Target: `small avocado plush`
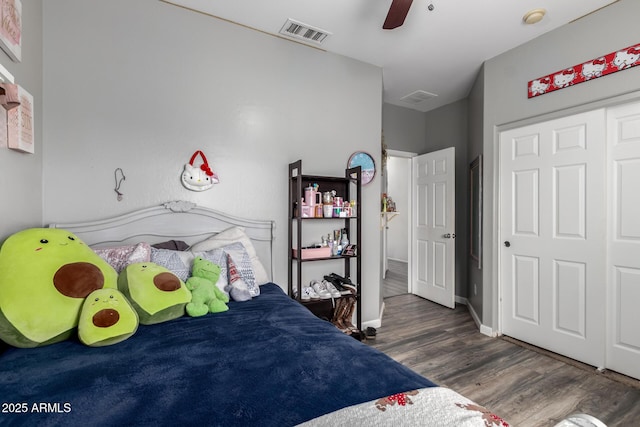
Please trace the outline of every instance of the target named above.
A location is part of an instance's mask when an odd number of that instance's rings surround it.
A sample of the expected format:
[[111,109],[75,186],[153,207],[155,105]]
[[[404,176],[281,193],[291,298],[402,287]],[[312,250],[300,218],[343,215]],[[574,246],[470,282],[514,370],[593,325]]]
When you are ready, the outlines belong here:
[[139,320],[136,312],[123,294],[116,289],[101,289],[92,292],[86,299],[83,305],[78,325],[78,334],[80,341],[86,345],[96,347],[115,344],[128,338],[137,331]]
[[94,290],[106,288],[117,289],[117,273],[111,266],[75,235],[63,229],[47,228],[31,228],[16,233],[7,238],[0,249],[0,338],[11,346],[26,348],[51,344],[69,338],[76,328],[84,300]]
[[183,282],[168,269],[153,262],[142,262],[128,265],[118,276],[118,288],[128,299],[138,314],[140,323],[146,325],[159,323],[175,319],[184,315],[186,305],[191,299],[191,294]]
[[229,302],[229,297],[216,286],[220,273],[220,266],[200,257],[196,257],[193,262],[192,275],[187,281],[186,284],[192,295],[192,300],[186,307],[187,314],[192,317],[202,316],[208,313],[216,313],[228,310],[227,302]]

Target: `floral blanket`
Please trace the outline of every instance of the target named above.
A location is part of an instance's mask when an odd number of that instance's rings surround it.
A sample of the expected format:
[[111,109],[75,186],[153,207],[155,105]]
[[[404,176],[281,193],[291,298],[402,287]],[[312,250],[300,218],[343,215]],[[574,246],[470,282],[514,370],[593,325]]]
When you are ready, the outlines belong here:
[[403,426],[412,427],[420,425],[432,427],[509,427],[508,423],[501,418],[452,390],[444,387],[430,387],[396,394],[375,400],[344,408],[301,424],[306,427],[331,427],[342,426],[346,427],[361,426]]

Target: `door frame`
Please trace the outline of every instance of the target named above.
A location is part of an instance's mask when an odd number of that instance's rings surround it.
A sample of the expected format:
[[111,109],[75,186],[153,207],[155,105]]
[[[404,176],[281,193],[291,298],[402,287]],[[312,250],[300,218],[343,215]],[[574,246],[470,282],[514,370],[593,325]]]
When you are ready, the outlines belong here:
[[[501,303],[503,288],[503,283],[501,275],[502,267],[500,261],[500,255],[502,236],[500,231],[502,221],[500,216],[502,205],[500,182],[501,165],[500,160],[500,134],[505,131],[534,124],[561,118],[602,108],[609,108],[632,102],[640,102],[640,91],[634,92],[566,108],[537,116],[528,117],[514,122],[493,126],[492,133],[492,151],[491,156],[483,156],[487,159],[491,159],[493,163],[491,178],[492,182],[492,203],[483,203],[484,231],[490,225],[492,238],[491,242],[484,242],[483,253],[491,255],[491,260],[485,259],[489,264],[483,274],[483,283],[491,284],[491,328],[481,324],[481,332],[490,336],[502,336],[502,322],[503,308]],[[487,181],[486,172],[491,166],[484,164],[485,184]]]
[[[413,174],[412,158],[418,155],[417,153],[390,149],[386,150],[387,157],[397,157],[409,159],[410,174],[409,172],[410,179],[408,180],[407,187],[408,203],[406,216],[407,218],[407,232],[408,258],[407,265],[408,269],[407,276],[407,292],[413,295],[412,261],[411,226],[412,223],[414,202],[412,196],[412,191],[411,178]],[[388,175],[385,170],[386,179],[388,179]],[[386,183],[384,187],[388,187],[388,183]]]

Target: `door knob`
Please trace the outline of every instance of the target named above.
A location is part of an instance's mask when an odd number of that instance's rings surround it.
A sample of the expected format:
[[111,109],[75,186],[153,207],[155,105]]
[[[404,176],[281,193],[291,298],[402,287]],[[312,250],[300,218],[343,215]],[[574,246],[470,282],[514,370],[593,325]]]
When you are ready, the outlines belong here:
[[505,247],[510,247],[511,245],[509,241],[505,241],[504,244]]
[[455,240],[455,233],[451,234],[452,233],[447,233],[443,235],[443,238],[454,238]]

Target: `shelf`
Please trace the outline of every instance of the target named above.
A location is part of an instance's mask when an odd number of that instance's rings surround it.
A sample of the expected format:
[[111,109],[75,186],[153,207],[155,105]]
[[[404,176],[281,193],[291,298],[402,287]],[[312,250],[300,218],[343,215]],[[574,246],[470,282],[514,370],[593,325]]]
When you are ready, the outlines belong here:
[[[362,236],[360,216],[326,217],[302,216],[302,212],[310,212],[309,206],[315,206],[319,201],[312,195],[306,194],[313,202],[307,200],[308,205],[304,203],[305,189],[314,185],[318,193],[335,192],[334,196],[346,202],[354,201],[357,209],[361,208],[361,186],[362,172],[360,167],[347,168],[343,177],[312,175],[302,174],[302,160],[289,164],[288,249],[289,253],[288,278],[288,291],[290,296],[300,302],[317,316],[332,321],[336,305],[334,299],[314,301],[302,301],[293,295],[300,295],[303,287],[303,266],[307,265],[309,271],[314,271],[313,275],[327,274],[334,272],[357,283],[361,283],[361,240]],[[320,220],[346,232],[352,245],[357,248],[354,255],[323,256],[329,252],[322,253],[320,257],[302,259],[293,254],[294,248],[303,248],[311,242],[303,242],[304,232],[319,228],[309,223]],[[361,294],[359,289],[356,294],[339,297],[335,300],[347,297],[353,298],[356,309],[356,327],[361,330]],[[324,267],[308,266],[308,262],[318,263],[327,262],[328,270],[322,274]],[[316,281],[323,277],[314,277]],[[312,278],[306,277],[305,282]],[[358,210],[355,213],[363,213]]]
[[341,220],[354,219],[358,219],[358,217],[357,216],[343,217],[301,217],[299,218],[294,216],[290,219],[294,220],[298,219],[305,220]]
[[398,214],[399,216],[400,212],[394,211],[385,211],[387,212],[382,212],[380,213],[381,219],[380,229],[384,229],[390,221],[391,222]]
[[340,260],[357,258],[357,256],[345,256],[340,255],[336,256],[318,258],[314,258],[302,259],[298,260],[298,258],[292,255],[292,259],[297,261],[304,262],[320,261],[335,260]]

